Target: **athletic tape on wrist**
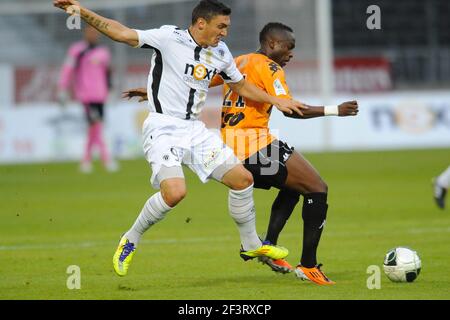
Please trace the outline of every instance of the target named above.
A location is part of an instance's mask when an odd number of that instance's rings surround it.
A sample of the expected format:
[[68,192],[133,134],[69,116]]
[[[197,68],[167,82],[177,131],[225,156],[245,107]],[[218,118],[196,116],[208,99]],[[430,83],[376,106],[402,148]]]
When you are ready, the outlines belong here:
[[339,114],[339,109],[337,105],[329,105],[324,107],[324,115],[327,116],[338,116]]

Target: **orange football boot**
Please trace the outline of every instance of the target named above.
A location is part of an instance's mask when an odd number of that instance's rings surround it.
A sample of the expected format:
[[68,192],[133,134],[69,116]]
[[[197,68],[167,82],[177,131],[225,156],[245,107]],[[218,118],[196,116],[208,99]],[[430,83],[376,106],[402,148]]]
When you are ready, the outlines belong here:
[[286,260],[282,259],[278,259],[274,260],[267,257],[259,257],[259,261],[262,263],[267,265],[275,272],[284,274],[292,272],[294,269]]
[[333,285],[336,283],[335,282],[331,280],[320,270],[321,264],[320,264],[315,267],[309,268],[308,268],[298,265],[295,270],[296,276],[301,279],[304,280],[308,280],[315,283],[319,285]]

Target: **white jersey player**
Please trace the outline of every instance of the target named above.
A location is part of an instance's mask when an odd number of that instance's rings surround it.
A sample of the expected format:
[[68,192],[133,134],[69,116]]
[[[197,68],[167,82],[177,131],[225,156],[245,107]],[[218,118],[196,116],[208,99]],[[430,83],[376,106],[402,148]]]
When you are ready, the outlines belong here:
[[235,157],[232,150],[225,146],[220,138],[206,129],[203,123],[197,119],[205,101],[210,80],[214,74],[220,73],[232,90],[242,96],[258,102],[270,103],[284,112],[302,114],[301,109],[307,108],[298,102],[271,96],[246,81],[236,67],[227,46],[220,40],[227,35],[230,22],[231,9],[216,0],[201,0],[192,13],[192,22],[187,31],[173,26],[164,26],[158,29],[143,31],[131,29],[113,20],[105,18],[81,6],[75,0],[54,0],[54,5],[69,12],[76,5],[82,19],[115,41],[122,42],[134,47],[153,49],[152,62],[148,83],[148,92],[150,113],[143,126],[145,156],[152,167],[152,185],[160,190],[148,199],[132,228],[122,236],[113,259],[114,269],[119,276],[126,275],[137,246],[142,235],[149,227],[163,219],[167,213],[185,197],[186,191],[185,179],[181,165],[185,164],[198,175],[204,183],[211,178],[229,186],[229,206],[230,214],[239,229],[241,244],[241,256],[245,259],[257,257],[268,257],[274,259],[284,258],[288,253],[287,249],[262,243],[256,233],[253,197],[253,177]]
[[[223,175],[225,170],[230,169],[237,164],[230,149],[206,129],[203,123],[197,120],[205,102],[210,81],[215,74],[221,74],[228,82],[237,83],[244,78],[236,67],[232,56],[224,42],[219,42],[217,46],[204,48],[198,44],[188,30],[182,30],[174,26],[163,26],[162,28],[143,31],[137,30],[139,42],[138,47],[154,50],[152,58],[147,87],[150,113],[144,124],[144,149],[147,159],[152,165],[152,183],[155,188],[159,188],[161,182],[169,176],[182,177],[181,163],[188,165],[204,183],[211,176],[215,169],[227,161],[226,165],[219,174]],[[214,175],[213,177],[220,181],[222,177]],[[166,170],[171,172],[166,174]]]

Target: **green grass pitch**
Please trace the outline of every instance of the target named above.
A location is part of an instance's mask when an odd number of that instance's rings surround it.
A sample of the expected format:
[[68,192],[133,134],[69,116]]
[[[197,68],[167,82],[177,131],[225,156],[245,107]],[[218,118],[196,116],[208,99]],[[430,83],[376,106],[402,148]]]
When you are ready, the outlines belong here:
[[[329,185],[329,207],[327,223],[318,252],[318,257],[327,275],[338,283],[332,287],[321,287],[295,279],[293,274],[281,275],[254,261],[244,262],[238,257],[239,243],[238,232],[227,211],[227,188],[213,181],[203,185],[187,168],[188,196],[165,220],[148,231],[137,251],[128,276],[121,279],[112,272],[112,257],[120,235],[131,226],[145,201],[154,192],[149,185],[150,170],[145,160],[124,161],[120,173],[108,174],[97,164],[96,171],[90,175],[79,174],[76,163],[0,166],[0,299],[275,299],[279,300],[326,299],[450,299],[450,210],[439,211],[432,200],[431,178],[449,166],[450,149],[442,150],[307,154],[307,158],[312,162]],[[423,264],[422,272],[415,283],[392,283],[381,272],[381,289],[367,289],[367,268],[371,265],[381,266],[385,253],[394,246],[408,246],[418,251]],[[290,249],[289,262],[296,265],[300,257],[302,227],[300,203],[280,237],[279,243]],[[258,232],[265,233],[271,205],[277,191],[255,190]],[[78,265],[81,271],[81,290],[69,290],[66,285],[69,276],[66,272],[69,265]]]

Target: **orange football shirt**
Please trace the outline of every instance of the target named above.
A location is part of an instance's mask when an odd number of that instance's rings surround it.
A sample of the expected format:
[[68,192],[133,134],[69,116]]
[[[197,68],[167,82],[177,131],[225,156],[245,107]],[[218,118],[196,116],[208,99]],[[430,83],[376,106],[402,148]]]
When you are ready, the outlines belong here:
[[[221,132],[223,140],[229,147],[233,149],[236,155],[240,160],[244,160],[259,150],[265,147],[276,138],[270,134],[268,124],[273,105],[255,102],[240,96],[236,93],[232,92],[228,84],[223,84],[223,96],[224,97],[222,111]],[[291,98],[288,87],[285,80],[285,75],[281,66],[266,56],[260,53],[251,53],[235,58],[236,64],[241,72],[247,80],[272,96],[277,96],[283,98]],[[223,83],[223,79],[216,75],[212,80],[211,87]]]

